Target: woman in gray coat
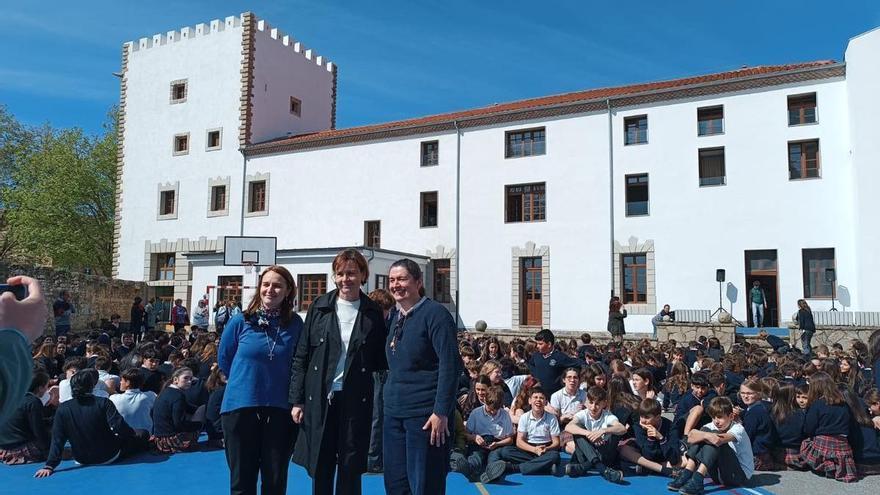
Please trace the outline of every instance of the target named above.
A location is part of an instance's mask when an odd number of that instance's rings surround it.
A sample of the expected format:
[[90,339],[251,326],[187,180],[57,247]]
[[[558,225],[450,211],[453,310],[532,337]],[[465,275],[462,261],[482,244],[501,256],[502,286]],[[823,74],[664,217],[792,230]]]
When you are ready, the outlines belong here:
[[292,361],[289,401],[293,406],[291,412],[294,422],[302,425],[294,450],[293,461],[303,466],[313,479],[313,494],[334,494],[334,472],[336,472],[335,494],[361,494],[361,476],[365,471],[370,439],[373,405],[373,372],[388,369],[383,348],[387,334],[382,309],[359,289],[368,280],[369,272],[366,260],[358,250],[346,249],[337,255],[332,264],[336,289],[318,298],[309,308],[304,328]]

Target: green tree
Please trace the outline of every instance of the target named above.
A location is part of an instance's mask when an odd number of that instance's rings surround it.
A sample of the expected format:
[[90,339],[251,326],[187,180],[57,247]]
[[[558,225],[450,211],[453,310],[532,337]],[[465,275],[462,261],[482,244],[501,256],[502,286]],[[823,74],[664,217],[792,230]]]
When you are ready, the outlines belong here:
[[90,269],[96,273],[108,275],[111,271],[114,221],[117,135],[117,113],[115,107],[109,114],[102,135],[91,137],[78,128],[55,130],[47,126],[31,133],[32,145],[25,146],[21,157],[16,159],[0,194],[0,199],[6,210],[7,231],[16,251],[25,254],[31,261],[48,261],[54,266],[75,269]]

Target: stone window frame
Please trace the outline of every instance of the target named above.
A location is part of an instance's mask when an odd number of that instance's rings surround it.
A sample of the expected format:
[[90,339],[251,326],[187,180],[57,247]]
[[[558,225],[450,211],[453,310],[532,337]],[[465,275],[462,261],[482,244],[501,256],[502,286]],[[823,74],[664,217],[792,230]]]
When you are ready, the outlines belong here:
[[[426,255],[431,259],[448,259],[450,264],[449,269],[450,293],[451,303],[440,303],[449,310],[453,311],[456,299],[455,294],[455,290],[457,282],[457,252],[455,248],[448,248],[443,245],[438,245],[432,250],[426,250]],[[425,270],[425,287],[433,288],[434,281],[433,270]]]
[[[550,274],[550,265],[549,261],[550,253],[549,245],[538,246],[530,240],[523,247],[513,246],[511,258],[512,262],[511,323],[511,328],[515,330],[524,330],[546,328],[550,328],[550,297],[551,293]],[[541,327],[525,325],[521,324],[521,291],[522,283],[520,270],[521,259],[530,257],[541,257],[542,278],[542,323]]]
[[[251,217],[268,216],[269,212],[270,196],[270,173],[258,173],[247,175],[245,183],[245,201],[242,207],[244,211],[244,217]],[[255,211],[249,211],[251,188],[251,183],[256,182],[261,182],[265,181],[265,207],[263,210]]]
[[290,114],[300,118],[302,114],[302,102],[300,99],[290,95],[289,106],[289,110]]
[[[172,156],[179,156],[188,155],[191,148],[191,139],[189,131],[184,133],[180,133],[174,134],[172,142]],[[187,145],[185,150],[178,151],[177,146],[179,138],[186,138],[186,145]]]
[[[222,126],[217,128],[207,129],[205,135],[205,151],[207,152],[221,150],[222,148],[223,130]],[[218,139],[218,145],[213,147],[210,146],[210,136],[212,132],[216,132],[219,134]]]
[[655,253],[654,240],[648,239],[640,242],[637,237],[630,237],[627,244],[622,244],[615,240],[614,245],[614,284],[615,296],[623,293],[621,269],[621,256],[625,254],[631,254],[644,253],[646,257],[646,304],[627,303],[625,306],[629,314],[638,315],[655,315],[657,311],[655,260]]
[[[229,216],[229,210],[231,186],[231,180],[230,176],[223,177],[209,178],[208,181],[208,191],[207,214],[208,218],[225,216]],[[213,202],[213,187],[225,186],[226,192],[225,208],[221,210],[212,210]]]
[[[157,220],[163,221],[164,220],[176,220],[178,216],[180,200],[179,189],[179,181],[165,183],[164,184],[160,183],[157,188]],[[174,205],[173,212],[169,214],[162,214],[162,201],[163,192],[173,191],[174,195]]]
[[[188,92],[188,79],[178,79],[170,82],[169,91],[169,104],[181,104],[187,102]],[[175,98],[175,87],[183,84],[184,88],[184,97],[179,99]]]

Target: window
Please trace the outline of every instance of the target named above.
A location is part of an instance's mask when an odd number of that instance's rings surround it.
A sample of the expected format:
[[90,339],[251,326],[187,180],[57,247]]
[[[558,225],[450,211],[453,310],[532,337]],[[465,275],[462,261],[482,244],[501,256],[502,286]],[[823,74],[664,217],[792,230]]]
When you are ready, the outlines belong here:
[[717,148],[711,148],[701,149],[698,151],[699,171],[699,186],[709,186],[724,185],[726,182],[725,157],[724,146]]
[[186,101],[187,95],[187,80],[178,80],[176,81],[172,81],[170,87],[170,103],[173,104],[182,103]]
[[364,221],[364,245],[367,247],[376,248],[380,248],[381,240],[381,232],[380,221]]
[[156,255],[156,263],[155,265],[156,269],[154,273],[154,280],[165,281],[169,281],[174,279],[175,253],[160,253]]
[[211,211],[213,212],[226,210],[226,189],[227,191],[225,184],[220,186],[213,186],[211,189]]
[[803,264],[804,298],[825,299],[836,297],[833,271],[835,268],[835,252],[834,248],[821,248],[819,249],[803,249],[802,254]]
[[438,192],[421,192],[420,225],[422,227],[436,227],[438,224]]
[[325,274],[304,274],[299,276],[298,280],[300,311],[304,312],[308,310],[311,304],[318,298],[326,292],[326,280],[327,278]]
[[647,303],[647,257],[646,253],[632,253],[621,255],[621,279],[623,284],[622,291],[622,299],[624,304],[631,303]]
[[788,96],[788,106],[789,126],[814,123],[818,120],[816,111],[817,107],[816,93]]
[[218,276],[217,287],[217,301],[232,301],[235,305],[240,305],[242,301],[242,296],[243,276]]
[[639,115],[641,116],[626,117],[624,121],[625,145],[640,144],[647,143],[648,120],[647,115]]
[[450,282],[451,278],[450,261],[449,259],[432,259],[433,271],[433,297],[437,302],[444,303],[452,303]]
[[626,203],[626,216],[643,216],[649,214],[649,201],[648,174],[640,174],[636,175],[626,175],[626,182],[625,199]]
[[544,155],[546,151],[545,140],[545,128],[516,131],[510,131],[506,133],[506,142],[505,157],[509,158],[539,155]]
[[302,104],[301,100],[291,96],[289,106],[290,113],[296,116],[301,116]]
[[700,108],[697,110],[698,116],[698,135],[703,136],[721,134],[724,132],[723,126],[724,120],[723,106],[717,106],[713,107]]
[[531,184],[522,184],[505,186],[506,208],[506,222],[510,223],[519,222],[524,222],[543,221],[546,217],[545,183],[533,183]]
[[221,149],[221,129],[215,129],[207,131],[206,144],[206,151],[210,151],[217,150]]
[[174,136],[173,145],[173,155],[175,156],[188,154],[189,148],[189,133],[184,133],[182,134],[178,134]]
[[254,181],[249,183],[249,193],[248,212],[252,213],[255,212],[261,212],[266,211],[266,181]]
[[819,140],[810,140],[812,141],[792,142],[788,143],[789,159],[789,170],[790,180],[810,178],[819,178]]
[[388,289],[388,275],[381,275],[377,274],[375,277],[375,289]]
[[421,166],[435,166],[439,164],[439,142],[437,141],[421,142]]
[[160,192],[160,216],[173,215],[176,213],[175,192],[174,190],[166,190]]

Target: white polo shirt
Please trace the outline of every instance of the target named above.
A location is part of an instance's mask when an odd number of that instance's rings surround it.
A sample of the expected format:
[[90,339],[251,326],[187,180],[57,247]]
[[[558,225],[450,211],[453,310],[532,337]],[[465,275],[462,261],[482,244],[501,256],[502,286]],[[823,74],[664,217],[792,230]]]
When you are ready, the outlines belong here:
[[500,440],[512,435],[514,431],[510,415],[507,410],[500,408],[494,416],[490,416],[485,409],[485,405],[472,411],[468,418],[466,425],[467,430],[472,434],[479,435],[491,435]]
[[[572,420],[575,424],[589,431],[594,431],[609,427],[615,423],[619,423],[619,419],[613,414],[607,410],[603,410],[602,413],[598,419],[594,419],[586,408],[576,413]],[[602,439],[607,441],[611,434],[605,434]]]
[[560,432],[559,424],[555,416],[545,411],[541,418],[534,418],[532,411],[528,411],[520,417],[518,425],[518,431],[524,432],[526,441],[531,444],[544,444],[552,442],[552,436],[558,436]]
[[[754,472],[754,458],[750,438],[741,423],[733,423],[725,433],[731,434],[736,439],[728,443],[735,453],[742,469],[747,478],[751,478]],[[715,427],[713,422],[709,422],[701,429],[704,431],[716,432],[720,431]]]
[[565,388],[563,388],[552,394],[550,401],[550,405],[558,411],[559,415],[574,414],[582,409],[582,405],[586,403],[586,390],[577,389],[573,395],[569,395]]
[[119,413],[132,428],[137,429],[142,429],[152,433],[153,422],[151,412],[157,396],[154,392],[150,391],[145,392],[138,389],[128,389],[122,393],[110,396],[110,401],[114,403]]

